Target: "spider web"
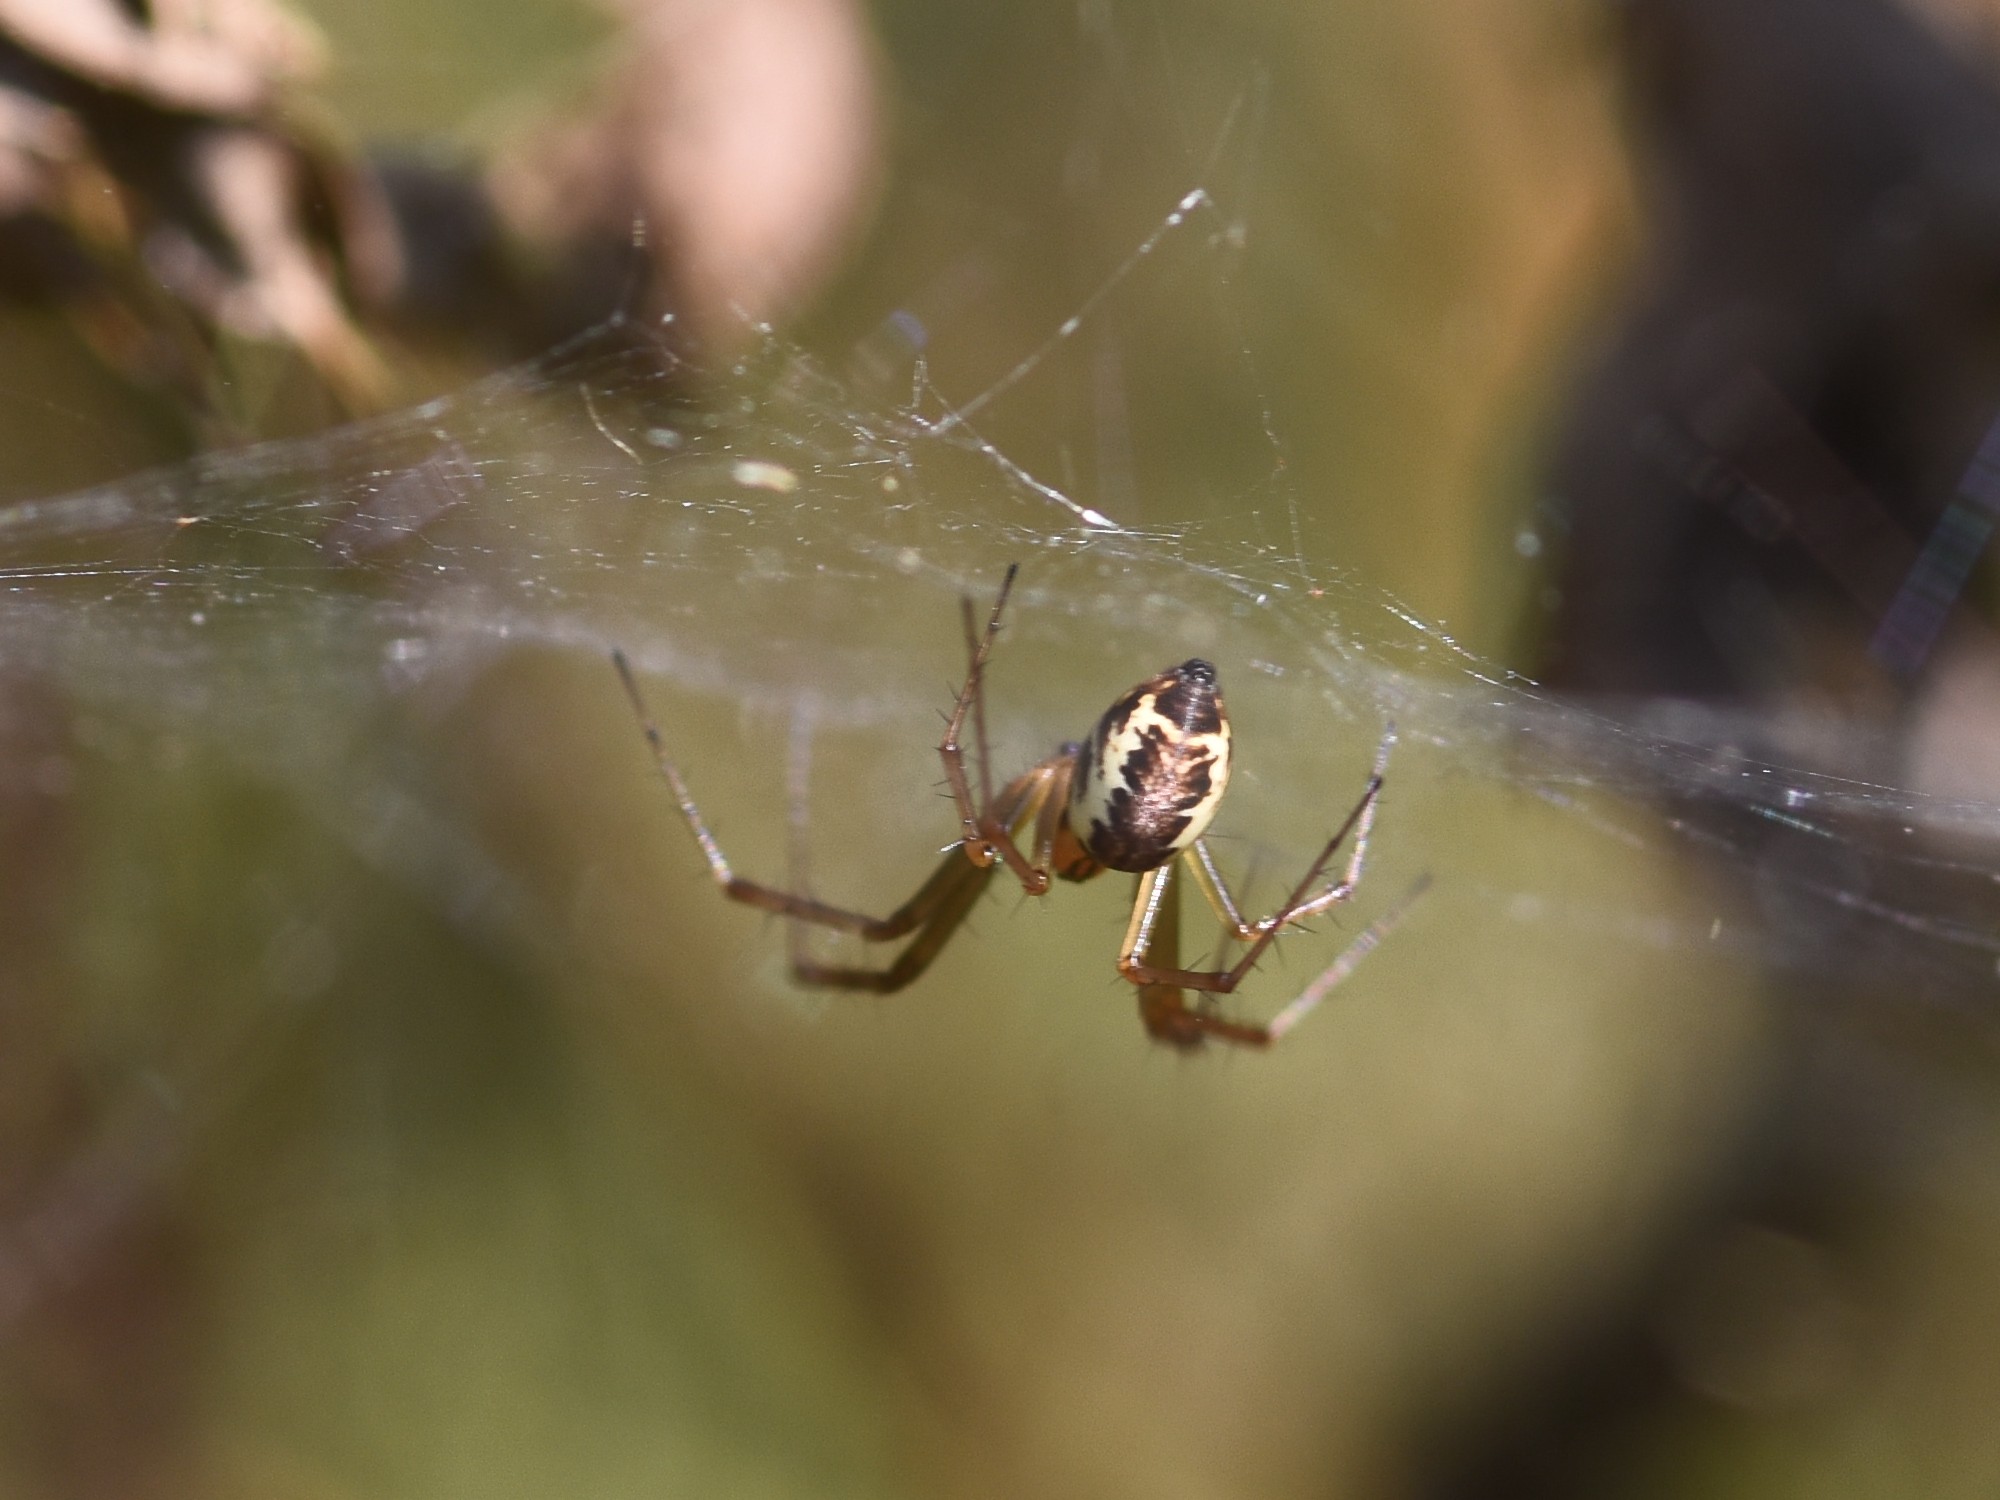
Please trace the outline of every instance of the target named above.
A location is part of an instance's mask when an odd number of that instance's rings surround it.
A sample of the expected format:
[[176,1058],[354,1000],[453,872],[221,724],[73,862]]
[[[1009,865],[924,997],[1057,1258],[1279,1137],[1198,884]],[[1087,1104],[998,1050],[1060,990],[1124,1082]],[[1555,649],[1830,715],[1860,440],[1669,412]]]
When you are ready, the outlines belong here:
[[[655,330],[620,321],[451,397],[321,437],[253,448],[0,512],[0,612],[14,668],[53,679],[80,708],[202,743],[312,806],[366,858],[492,936],[519,926],[503,864],[463,826],[410,730],[512,652],[554,651],[614,687],[604,659],[622,645],[666,706],[692,699],[732,707],[755,742],[788,721],[797,764],[820,736],[867,731],[885,771],[921,790],[934,719],[957,673],[959,599],[987,597],[1010,562],[1023,572],[994,680],[996,760],[1005,770],[1079,734],[1118,685],[1162,660],[1200,651],[1224,662],[1241,738],[1250,839],[1274,852],[1299,840],[1273,831],[1334,821],[1385,721],[1401,735],[1383,841],[1393,864],[1437,872],[1440,904],[1493,903],[1523,921],[1584,923],[1667,949],[1730,945],[1768,960],[1811,965],[1830,955],[1797,925],[1859,923],[1885,965],[1960,976],[1949,997],[1985,1006],[2000,939],[1979,922],[1875,893],[2000,879],[2000,863],[1979,852],[2000,810],[1912,793],[1868,774],[1890,747],[1678,704],[1585,709],[1551,697],[1362,581],[1320,573],[1293,546],[1297,498],[1274,480],[1242,523],[1129,524],[1045,479],[984,436],[980,417],[1025,382],[1174,235],[1220,214],[1205,188],[1188,192],[1074,317],[981,393],[952,406],[914,361],[910,401],[872,407],[802,351],[759,329],[753,354],[719,369],[678,356]],[[1394,832],[1437,796],[1550,808],[1592,840],[1756,863],[1764,895],[1715,915],[1607,911],[1538,877],[1530,844],[1513,848],[1505,871],[1465,867],[1453,842]],[[907,843],[935,821],[917,796],[869,815]],[[1935,853],[1940,837],[1970,846],[1953,859]]]

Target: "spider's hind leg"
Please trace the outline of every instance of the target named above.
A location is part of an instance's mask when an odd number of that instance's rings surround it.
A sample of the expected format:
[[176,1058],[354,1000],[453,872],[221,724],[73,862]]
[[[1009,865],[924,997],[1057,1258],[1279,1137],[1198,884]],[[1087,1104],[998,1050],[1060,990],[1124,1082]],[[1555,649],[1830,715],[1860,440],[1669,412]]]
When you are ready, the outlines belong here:
[[[652,752],[658,772],[669,787],[684,822],[700,850],[716,887],[729,899],[787,918],[849,932],[869,942],[891,942],[929,924],[951,887],[945,879],[946,866],[959,857],[954,853],[930,880],[886,918],[828,904],[807,896],[767,885],[737,874],[699,809],[676,763],[670,757],[659,729],[647,709],[630,666],[622,651],[613,651],[613,661]],[[1000,798],[1003,803],[1014,790],[1012,785]]]
[[[1221,1013],[1219,995],[1233,991],[1216,982],[1233,974],[1179,970],[1180,919],[1174,863],[1142,875],[1122,966],[1138,987],[1141,1017],[1151,1037],[1183,1051],[1195,1050],[1210,1038],[1248,1047],[1267,1048],[1289,1033],[1353,972],[1360,962],[1382,942],[1430,886],[1430,875],[1420,876],[1391,907],[1355,937],[1315,979],[1266,1024],[1237,1021]],[[1194,988],[1193,981],[1210,981],[1208,988]]]
[[[1156,1041],[1185,1052],[1199,1050],[1211,1037],[1238,1045],[1264,1047],[1273,1039],[1267,1028],[1233,1021],[1221,1014],[1213,995],[1197,993],[1193,1005],[1189,1004],[1189,992],[1178,984],[1162,980],[1142,982],[1137,986],[1140,1015],[1148,1034]],[[1148,952],[1160,952],[1166,969],[1177,969],[1180,961],[1180,902],[1174,862],[1143,876],[1134,921],[1143,913],[1149,920]]]

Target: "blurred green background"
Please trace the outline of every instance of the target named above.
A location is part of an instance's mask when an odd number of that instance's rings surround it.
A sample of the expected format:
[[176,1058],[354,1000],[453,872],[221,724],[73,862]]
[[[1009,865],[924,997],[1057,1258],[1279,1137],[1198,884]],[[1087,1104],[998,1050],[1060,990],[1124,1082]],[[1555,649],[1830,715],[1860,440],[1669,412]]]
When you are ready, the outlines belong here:
[[[316,677],[328,643],[273,637],[262,674],[171,684],[299,717],[247,760],[236,710],[51,707],[66,685],[17,674],[1,808],[16,889],[0,933],[7,990],[0,1490],[29,1496],[1277,1496],[1435,1494],[1518,1418],[1535,1374],[1657,1272],[1665,1234],[1725,1170],[1779,1043],[1748,943],[1690,941],[1737,924],[1737,887],[1680,869],[1638,806],[1607,808],[1637,839],[1520,790],[1499,750],[1455,717],[1471,680],[1383,608],[1394,599],[1489,662],[1525,661],[1546,582],[1536,545],[1538,445],[1592,315],[1614,292],[1636,235],[1600,13],[1586,4],[1162,4],[878,4],[872,11],[889,112],[889,171],[872,228],[790,335],[842,376],[890,311],[919,310],[935,388],[964,401],[1044,342],[1196,185],[1217,200],[979,424],[1010,458],[1165,538],[1149,548],[1079,554],[1057,515],[954,499],[969,521],[946,566],[902,580],[822,517],[779,545],[789,581],[758,589],[737,572],[611,570],[592,622],[634,648],[703,802],[746,871],[784,868],[788,716],[819,689],[810,825],[817,892],[883,910],[918,879],[947,833],[929,742],[959,666],[955,592],[1025,555],[1024,598],[995,679],[995,722],[1010,765],[1082,730],[1112,693],[1186,650],[1215,655],[1230,686],[1242,761],[1224,851],[1266,901],[1356,791],[1385,709],[1406,728],[1360,913],[1299,944],[1237,1003],[1265,1015],[1422,868],[1437,892],[1327,1009],[1272,1055],[1169,1056],[1147,1044],[1111,965],[1125,910],[1110,881],[1036,905],[996,896],[923,984],[890,1001],[803,998],[784,983],[782,931],[715,896],[686,844],[592,633],[484,656],[414,703]],[[1989,1493],[1992,1208],[1943,1193],[1861,1273],[1783,1236],[1728,1240],[1660,1344],[1700,1403],[1686,1420],[1596,1434],[1598,1495]],[[568,3],[314,3],[335,58],[327,97],[357,135],[464,157],[581,89],[617,42],[608,18]],[[11,318],[0,384],[12,496],[47,494],[178,457],[175,432],[36,319]],[[506,898],[375,861],[321,772],[382,786],[424,791],[436,850],[469,842]],[[1298,585],[1279,614],[1255,615],[1214,576],[1246,559]],[[1979,1116],[1937,1176],[1991,1170],[1995,1122]],[[494,572],[544,565],[497,547]]]

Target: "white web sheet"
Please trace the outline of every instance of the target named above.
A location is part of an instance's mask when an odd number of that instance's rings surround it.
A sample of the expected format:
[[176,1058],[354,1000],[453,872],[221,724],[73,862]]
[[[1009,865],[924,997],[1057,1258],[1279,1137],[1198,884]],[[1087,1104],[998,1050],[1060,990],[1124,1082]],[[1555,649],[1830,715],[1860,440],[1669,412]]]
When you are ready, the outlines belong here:
[[[1968,906],[2000,871],[1986,848],[1996,809],[1923,797],[1878,779],[1892,749],[1675,705],[1641,705],[1615,716],[1554,701],[1358,580],[1316,577],[1294,545],[1298,514],[1282,480],[1266,482],[1235,521],[1162,531],[1127,525],[1037,475],[980,435],[980,416],[1024,384],[1189,214],[1213,209],[1191,192],[1084,309],[986,391],[946,407],[917,374],[911,405],[871,406],[775,338],[725,371],[686,368],[647,329],[618,324],[445,400],[321,437],[255,448],[0,512],[0,617],[14,670],[46,675],[82,710],[202,743],[311,806],[358,851],[446,911],[500,934],[517,922],[505,869],[454,814],[449,768],[426,762],[420,725],[479,671],[505,654],[538,648],[577,658],[613,694],[606,653],[621,644],[648,677],[669,721],[689,697],[733,705],[755,727],[790,721],[794,739],[865,730],[885,777],[923,787],[935,719],[958,668],[957,599],[987,597],[1010,561],[1023,579],[994,676],[996,758],[1003,772],[1082,732],[1112,692],[1168,660],[1197,652],[1218,660],[1239,719],[1245,780],[1224,820],[1281,863],[1346,806],[1383,720],[1401,728],[1382,858],[1438,874],[1437,907],[1479,904],[1533,923],[1626,932],[1649,946],[1727,948],[1788,964],[1851,963],[1855,943],[1892,971],[1948,975],[1953,999],[1987,1005],[2000,939]],[[1529,832],[1512,834],[1504,867],[1482,870],[1426,800],[1520,822],[1520,793],[1614,845],[1716,854],[1753,892],[1697,913],[1604,910],[1584,889],[1549,885]],[[886,838],[923,847],[930,808],[916,795],[867,810]],[[736,816],[776,825],[781,783]],[[1817,923],[1850,933],[1840,945],[1814,941]]]

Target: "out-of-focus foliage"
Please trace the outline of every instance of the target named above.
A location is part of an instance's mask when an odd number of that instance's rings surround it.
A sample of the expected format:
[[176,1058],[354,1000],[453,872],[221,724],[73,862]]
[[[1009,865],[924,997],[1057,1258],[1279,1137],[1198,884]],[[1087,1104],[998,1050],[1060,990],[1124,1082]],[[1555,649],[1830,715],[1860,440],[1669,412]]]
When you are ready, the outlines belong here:
[[[1624,6],[1188,4],[621,5],[613,42],[562,6],[319,4],[341,161],[374,174],[405,237],[411,300],[367,324],[399,389],[627,306],[640,349],[677,301],[721,378],[691,377],[672,328],[657,367],[581,355],[366,428],[0,514],[13,639],[0,709],[0,1489],[27,1496],[890,1495],[1978,1493],[1990,1488],[1991,1209],[1972,1191],[2000,1156],[1983,991],[1961,973],[1885,1006],[1905,955],[1985,950],[1906,924],[1860,840],[1793,819],[1825,868],[1764,867],[1740,834],[1705,871],[1679,857],[1712,827],[1645,796],[1719,748],[1690,733],[1518,775],[1509,757],[1620,729],[1526,696],[1487,664],[1561,610],[1562,531],[1540,476],[1586,330],[1615,315],[1644,235],[1619,126]],[[813,891],[880,910],[910,888],[951,833],[930,744],[962,659],[955,597],[1019,559],[1024,587],[993,672],[997,755],[1011,767],[1076,734],[1128,682],[1197,650],[1222,666],[1240,741],[1222,854],[1269,901],[1354,795],[1385,712],[1404,727],[1360,921],[1427,867],[1437,890],[1329,1007],[1274,1054],[1177,1058],[1147,1046],[1111,968],[1125,907],[1110,885],[990,901],[925,983],[893,1000],[801,997],[784,983],[782,930],[716,896],[676,823],[603,654],[631,649],[706,809],[746,872],[787,870],[787,782],[803,783]],[[114,479],[185,441],[159,404],[30,311],[1,346],[13,496]],[[1057,347],[972,421],[997,452],[1140,533],[1089,541],[980,454],[876,429],[922,374],[925,412],[975,399],[1054,336]],[[732,205],[698,146],[708,128],[758,160],[757,116],[824,136],[808,194]],[[718,346],[714,309],[756,292],[846,385],[845,396]],[[1885,909],[1848,985],[1771,999],[1768,967],[1814,974],[1811,949],[1870,902]],[[1817,1047],[1889,1107],[1841,1123],[1796,1105],[1797,1058]],[[218,378],[259,388],[248,427],[296,428],[286,357],[225,344]],[[1336,930],[1296,939],[1234,1004],[1266,1015],[1339,946]],[[1214,205],[1095,297],[1193,186]],[[1792,1216],[1770,1214],[1772,1181],[1812,1189]],[[729,25],[795,29],[796,55]]]

